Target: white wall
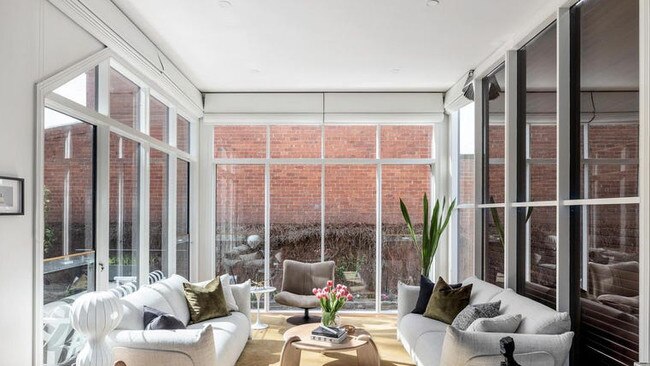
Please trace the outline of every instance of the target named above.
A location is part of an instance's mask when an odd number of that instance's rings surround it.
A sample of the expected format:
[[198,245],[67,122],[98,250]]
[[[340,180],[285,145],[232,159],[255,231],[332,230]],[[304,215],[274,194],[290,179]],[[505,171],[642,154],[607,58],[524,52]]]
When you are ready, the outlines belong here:
[[33,298],[33,249],[34,243],[33,216],[35,113],[35,83],[104,47],[69,20],[45,0],[0,0],[0,133],[0,175],[25,177],[25,216],[0,216],[0,334],[0,365],[32,365],[32,308],[34,301],[41,301]]

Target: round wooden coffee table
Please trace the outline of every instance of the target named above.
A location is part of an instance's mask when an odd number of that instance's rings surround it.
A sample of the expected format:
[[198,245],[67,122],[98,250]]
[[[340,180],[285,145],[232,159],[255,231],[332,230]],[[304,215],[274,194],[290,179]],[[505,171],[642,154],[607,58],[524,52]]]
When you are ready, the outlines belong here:
[[380,366],[380,359],[378,350],[369,333],[362,329],[357,329],[353,335],[349,335],[345,341],[339,344],[311,340],[311,331],[317,328],[320,324],[305,324],[288,329],[283,335],[285,343],[282,352],[280,366],[296,366],[300,365],[300,361],[301,351],[305,351],[322,353],[341,352],[356,350],[358,363],[359,366]]

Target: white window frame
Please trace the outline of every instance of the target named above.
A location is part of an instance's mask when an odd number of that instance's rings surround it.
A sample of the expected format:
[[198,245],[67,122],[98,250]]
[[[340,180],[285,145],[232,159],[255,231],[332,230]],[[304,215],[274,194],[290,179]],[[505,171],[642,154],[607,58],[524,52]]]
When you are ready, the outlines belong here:
[[[43,210],[44,172],[44,137],[45,109],[49,108],[94,126],[97,132],[96,147],[96,199],[95,266],[97,291],[108,289],[109,225],[109,157],[110,135],[113,133],[138,143],[140,147],[140,180],[139,184],[140,216],[140,231],[138,257],[139,286],[148,284],[149,240],[148,236],[149,212],[149,149],[154,148],[166,154],[170,160],[168,176],[168,219],[170,231],[167,273],[175,273],[175,244],[176,215],[175,211],[176,195],[176,158],[190,163],[190,223],[191,279],[195,279],[198,272],[195,258],[199,257],[195,243],[198,236],[198,196],[197,191],[198,162],[197,149],[192,142],[190,153],[175,148],[175,122],[177,113],[183,116],[190,124],[190,141],[195,141],[198,134],[198,120],[202,118],[181,107],[171,93],[155,90],[157,83],[145,77],[143,73],[130,66],[110,49],[104,49],[41,82],[36,85],[36,153],[34,254],[33,365],[41,365],[43,358],[42,328],[43,324],[43,231],[45,226]],[[140,123],[136,129],[109,118],[109,74],[112,67],[140,87]],[[97,110],[83,106],[53,92],[56,88],[97,66]],[[147,135],[148,127],[148,95],[153,95],[170,108],[170,123],[173,115],[174,122],[169,124],[169,143],[160,141]],[[104,270],[99,269],[104,264]]]
[[[376,268],[375,275],[375,310],[352,311],[356,313],[396,313],[396,310],[381,310],[381,298],[382,222],[381,181],[382,167],[386,165],[416,165],[429,166],[431,170],[429,193],[430,198],[436,197],[436,187],[440,185],[441,180],[446,179],[436,166],[447,152],[439,149],[440,139],[447,137],[446,131],[441,134],[437,132],[444,123],[439,122],[433,123],[331,123],[315,122],[298,124],[302,126],[318,126],[321,130],[321,156],[317,158],[271,158],[270,147],[271,136],[270,132],[271,126],[293,126],[297,124],[275,122],[263,124],[255,121],[249,121],[238,123],[217,121],[209,123],[209,136],[202,136],[206,144],[209,139],[210,160],[211,180],[210,190],[213,212],[209,213],[213,219],[210,223],[211,232],[216,234],[216,192],[216,169],[217,165],[263,165],[265,170],[265,281],[269,281],[270,263],[270,167],[274,165],[317,165],[322,167],[321,176],[321,253],[320,260],[324,260],[325,236],[325,177],[324,170],[327,165],[363,165],[376,167],[376,228],[375,257]],[[267,126],[266,137],[266,158],[214,158],[214,127],[219,126],[234,126],[255,126],[263,125]],[[430,126],[432,130],[431,158],[422,159],[408,158],[381,158],[381,126]],[[325,158],[325,126],[375,126],[376,151],[375,158]],[[288,312],[285,310],[270,310],[270,296],[265,294],[264,309],[268,312]],[[212,243],[212,252],[215,253],[216,237],[213,233],[208,243]],[[216,258],[212,258],[212,276],[214,276]]]

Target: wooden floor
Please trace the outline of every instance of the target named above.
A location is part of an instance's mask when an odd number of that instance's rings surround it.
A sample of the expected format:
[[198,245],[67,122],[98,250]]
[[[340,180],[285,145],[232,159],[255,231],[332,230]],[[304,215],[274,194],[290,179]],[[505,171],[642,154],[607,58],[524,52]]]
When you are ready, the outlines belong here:
[[[412,361],[401,344],[396,339],[395,321],[396,323],[396,315],[351,315],[343,314],[342,319],[342,324],[349,324],[366,329],[371,335],[379,350],[382,366],[390,366],[413,365]],[[259,331],[252,330],[252,339],[248,343],[236,366],[260,366],[279,365],[280,356],[283,344],[283,334],[291,325],[286,322],[288,315],[280,314],[262,315],[262,321],[270,325],[267,329]],[[323,354],[308,352],[302,352],[301,366],[318,366],[322,365],[333,366],[352,366],[357,365],[355,352]],[[253,322],[256,316],[253,312]]]

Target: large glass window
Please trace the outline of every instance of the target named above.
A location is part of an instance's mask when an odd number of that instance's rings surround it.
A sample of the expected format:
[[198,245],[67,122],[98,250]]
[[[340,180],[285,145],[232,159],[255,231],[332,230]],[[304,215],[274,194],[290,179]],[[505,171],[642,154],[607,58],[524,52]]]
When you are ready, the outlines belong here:
[[115,120],[120,122],[130,127],[138,129],[140,126],[140,87],[134,83],[119,72],[111,68],[110,75],[110,90],[109,94],[110,104],[110,117]]
[[347,285],[354,296],[354,301],[345,306],[350,310],[375,310],[376,256],[375,246],[376,238],[376,165],[327,165],[325,169],[325,259],[336,261],[336,271],[335,275],[337,282]]
[[55,93],[86,107],[96,110],[97,106],[97,68],[95,67],[85,73],[81,74],[53,91]]
[[177,159],[176,206],[176,273],[188,279],[190,275],[190,247],[191,246],[190,233],[190,163],[181,159]]
[[264,282],[265,216],[265,167],[261,165],[226,165],[217,165],[216,170],[216,268],[217,274],[229,273],[239,283],[251,279],[256,282]]
[[140,174],[140,144],[113,133],[110,137],[110,190],[109,203],[110,207],[109,274],[109,281],[113,287],[130,282],[136,282],[138,278],[138,255],[140,239],[139,234],[140,197],[139,192],[140,186],[139,182]]
[[168,155],[155,149],[150,149],[150,156],[149,202],[149,268],[151,272],[159,270],[166,274],[168,269],[168,257],[167,253],[168,243],[168,182],[169,159]]
[[[483,137],[484,154],[483,159],[483,193],[482,202],[486,204],[493,204],[503,205],[505,196],[505,101],[506,94],[505,85],[505,65],[502,65],[483,79],[484,120]],[[504,207],[492,207],[483,209],[483,264],[484,280],[499,286],[504,286],[504,251],[505,239],[503,234],[504,226]]]
[[475,170],[476,166],[475,155],[475,104],[471,103],[457,110],[454,120],[459,125],[454,127],[458,130],[457,160],[457,171],[455,180],[458,204],[455,216],[457,228],[456,243],[456,267],[451,269],[456,270],[457,280],[462,280],[475,274],[475,192]]
[[[215,144],[217,199],[217,238],[216,243],[217,273],[232,273],[238,282],[268,279],[270,285],[280,289],[283,277],[283,261],[289,259],[312,263],[330,259],[336,262],[335,280],[349,286],[354,294],[354,301],[347,305],[346,310],[375,310],[379,299],[383,310],[396,310],[398,281],[417,285],[420,273],[418,253],[408,234],[399,206],[399,197],[411,204],[415,219],[421,212],[422,194],[432,194],[433,154],[433,126],[383,125],[356,125],[298,126],[272,125],[268,126],[215,126]],[[270,295],[270,310],[292,310],[275,303]],[[377,220],[382,220],[382,242],[378,243]],[[269,272],[265,273],[265,249],[270,253],[268,260]],[[382,257],[381,267],[377,268],[377,255]],[[265,227],[265,210],[271,225]],[[379,142],[383,156],[377,156]],[[271,240],[264,242],[265,233]]]
[[177,130],[176,137],[177,139],[176,144],[177,148],[181,150],[189,153],[191,146],[191,126],[188,120],[181,116],[177,116]]
[[573,249],[572,263],[577,263],[572,274],[581,287],[571,289],[580,311],[577,341],[577,356],[583,362],[594,364],[631,365],[639,359],[639,236],[638,205],[617,202],[619,198],[638,196],[639,89],[639,2],[634,0],[584,0],[573,8],[573,16],[578,26],[574,35],[579,59],[575,72],[579,72],[579,90],[574,90],[575,102],[573,111],[571,143],[572,159],[572,198],[591,199],[608,198],[606,205],[595,202],[572,208],[571,234]]
[[82,337],[73,330],[70,323],[71,303],[82,294],[95,289],[95,127],[91,125],[46,108],[45,112],[44,151],[44,180],[43,287],[43,322],[43,363],[50,365],[68,365],[74,363],[74,358],[83,344]]
[[169,108],[164,103],[153,97],[149,97],[149,135],[163,142],[168,142],[169,120]]
[[[321,165],[272,165],[270,173],[271,177],[270,188],[270,255],[270,284],[277,288],[281,288],[283,273],[283,260],[290,259],[305,262],[319,262],[321,258]],[[272,302],[271,309],[282,309],[283,307]]]
[[408,208],[412,222],[415,226],[417,232],[421,232],[423,220],[422,211],[422,202],[423,194],[427,193],[430,197],[432,174],[431,166],[425,165],[384,165],[382,169],[382,194],[381,198],[382,208],[382,274],[381,293],[383,310],[397,310],[397,281],[412,285],[418,285],[420,276],[420,259],[406,226],[400,209],[399,200],[402,199]]

